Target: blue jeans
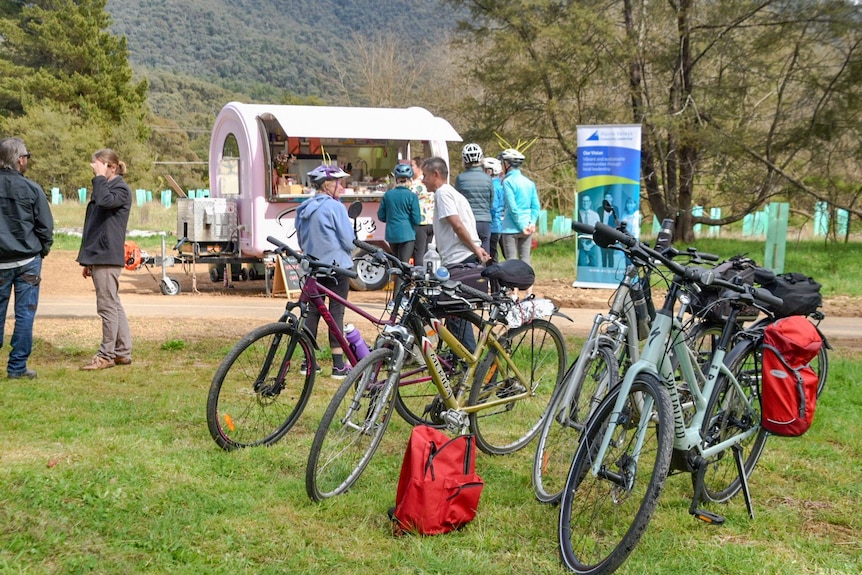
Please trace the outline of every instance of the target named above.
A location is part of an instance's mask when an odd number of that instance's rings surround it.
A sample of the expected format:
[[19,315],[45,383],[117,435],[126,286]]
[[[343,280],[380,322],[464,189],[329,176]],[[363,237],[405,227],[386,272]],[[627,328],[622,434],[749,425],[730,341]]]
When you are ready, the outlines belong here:
[[12,348],[8,359],[7,374],[11,376],[24,374],[27,370],[27,362],[32,351],[32,330],[37,308],[39,296],[39,285],[41,278],[42,257],[37,255],[31,262],[19,267],[8,269],[0,269],[0,347],[4,340],[5,321],[9,301],[14,287],[15,299],[15,324],[10,344]]

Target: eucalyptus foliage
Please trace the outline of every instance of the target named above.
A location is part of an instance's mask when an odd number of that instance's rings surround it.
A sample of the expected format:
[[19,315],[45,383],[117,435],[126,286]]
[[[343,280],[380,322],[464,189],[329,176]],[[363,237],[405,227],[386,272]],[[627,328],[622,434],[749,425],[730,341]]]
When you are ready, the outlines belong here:
[[[643,125],[643,198],[658,217],[674,216],[682,237],[691,238],[693,223],[732,223],[771,200],[791,201],[794,209],[811,214],[814,202],[824,200],[862,217],[856,199],[859,193],[859,160],[862,155],[860,100],[860,6],[850,1],[769,1],[730,0],[721,2],[690,0],[651,2],[644,0],[558,2],[554,0],[448,0],[452,5],[469,10],[471,18],[461,24],[461,41],[470,48],[467,67],[483,89],[471,101],[476,125],[484,126],[485,137],[494,132],[538,139],[543,145],[534,146],[532,168],[552,175],[577,164],[576,127],[580,124],[634,123]],[[691,215],[694,205],[723,208],[723,219],[715,221]]]

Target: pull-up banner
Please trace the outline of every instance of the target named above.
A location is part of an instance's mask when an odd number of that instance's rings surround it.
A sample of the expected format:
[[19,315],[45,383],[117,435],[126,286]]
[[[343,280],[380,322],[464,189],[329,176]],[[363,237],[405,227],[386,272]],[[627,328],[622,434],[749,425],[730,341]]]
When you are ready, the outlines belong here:
[[[578,152],[578,169],[576,207],[576,220],[593,226],[598,222],[617,227],[620,221],[625,221],[628,233],[640,238],[641,213],[640,208],[641,125],[577,126]],[[592,240],[591,236],[580,235],[577,242],[577,281],[572,284],[576,287],[616,287],[619,283],[626,264],[623,254],[616,250],[599,248]]]

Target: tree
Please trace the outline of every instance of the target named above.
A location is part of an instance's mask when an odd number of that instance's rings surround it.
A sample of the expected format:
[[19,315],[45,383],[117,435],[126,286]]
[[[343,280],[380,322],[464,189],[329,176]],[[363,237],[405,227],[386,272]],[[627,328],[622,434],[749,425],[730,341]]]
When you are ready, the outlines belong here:
[[[820,173],[819,182],[852,180],[848,165],[825,161],[824,153],[840,141],[847,147],[858,141],[859,74],[859,9],[854,2],[798,2],[730,0],[722,2],[624,0],[620,3],[497,0],[449,1],[470,11],[471,21],[462,23],[463,40],[473,45],[469,68],[484,90],[472,101],[472,109],[486,131],[504,131],[536,136],[545,146],[535,146],[542,164],[532,167],[553,174],[560,172],[560,161],[576,167],[576,125],[635,122],[643,126],[642,179],[645,196],[657,217],[675,216],[678,236],[690,241],[694,223],[724,224],[738,220],[771,198],[792,199],[803,208],[828,195],[807,177]],[[725,216],[719,220],[692,216],[695,204],[723,207]],[[855,197],[844,194],[840,204],[856,214]]]
[[25,3],[6,0],[0,4],[0,71],[4,72],[0,85],[0,117],[4,130],[26,138],[31,149],[43,159],[34,163],[30,174],[48,187],[60,187],[66,195],[74,195],[78,187],[87,186],[90,180],[89,159],[93,152],[104,147],[115,147],[128,165],[137,167],[129,182],[145,182],[152,179],[150,153],[143,145],[147,137],[146,82],[133,83],[125,39],[112,36],[107,30],[111,19],[105,11],[105,0],[40,0]]

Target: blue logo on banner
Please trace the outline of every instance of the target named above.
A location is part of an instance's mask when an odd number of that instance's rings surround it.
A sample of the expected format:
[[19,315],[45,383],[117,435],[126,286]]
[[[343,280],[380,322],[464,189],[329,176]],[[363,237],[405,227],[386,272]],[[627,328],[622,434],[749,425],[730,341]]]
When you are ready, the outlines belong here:
[[592,135],[587,138],[587,141],[599,141],[599,134],[597,129]]

